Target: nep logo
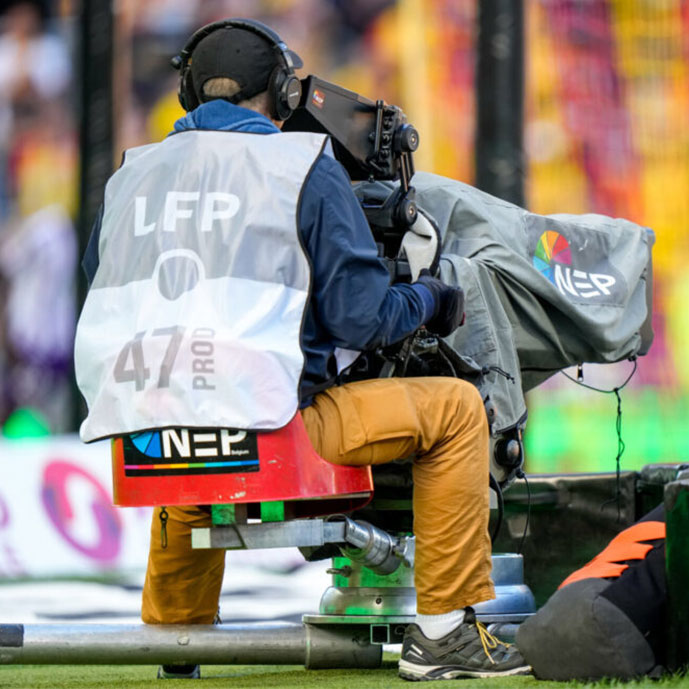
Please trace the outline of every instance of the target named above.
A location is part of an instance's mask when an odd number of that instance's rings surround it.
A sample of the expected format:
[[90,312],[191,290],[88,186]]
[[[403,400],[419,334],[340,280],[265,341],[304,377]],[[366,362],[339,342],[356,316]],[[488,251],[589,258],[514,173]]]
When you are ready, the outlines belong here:
[[616,278],[612,275],[600,273],[591,273],[573,268],[571,247],[564,236],[555,231],[546,231],[541,235],[537,244],[533,258],[533,264],[536,269],[558,288],[562,294],[587,299],[603,296],[610,296],[612,287],[616,284]]
[[125,476],[170,476],[258,471],[259,465],[256,433],[224,429],[196,429],[176,428],[134,434],[123,437]]

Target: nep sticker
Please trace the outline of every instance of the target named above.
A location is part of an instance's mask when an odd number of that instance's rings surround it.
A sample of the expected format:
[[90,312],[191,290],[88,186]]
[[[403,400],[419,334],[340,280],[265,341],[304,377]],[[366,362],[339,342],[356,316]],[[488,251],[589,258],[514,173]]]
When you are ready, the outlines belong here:
[[125,475],[130,477],[153,476],[172,476],[210,474],[241,473],[260,471],[256,433],[226,429],[196,429],[174,428],[123,436],[124,463]]
[[617,282],[616,277],[610,274],[580,270],[574,268],[571,246],[564,236],[555,231],[545,231],[539,238],[532,260],[533,266],[557,288],[563,296],[571,296],[588,300],[597,297],[609,297]]

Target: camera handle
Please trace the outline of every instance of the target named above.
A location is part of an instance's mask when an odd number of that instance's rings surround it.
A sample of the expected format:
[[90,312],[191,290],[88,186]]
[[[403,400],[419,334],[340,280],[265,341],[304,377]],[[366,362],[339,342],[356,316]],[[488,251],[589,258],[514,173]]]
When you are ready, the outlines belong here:
[[[409,185],[414,172],[412,153],[418,148],[419,138],[417,130],[412,126],[406,123],[399,125],[398,121],[401,111],[393,106],[387,106],[383,100],[376,100],[376,120],[375,129],[371,136],[373,140],[373,153],[367,157],[367,163],[373,170],[382,172],[390,166],[391,159],[396,159],[398,163],[399,188],[380,208],[378,212],[368,216],[371,221],[380,227],[393,228],[404,231],[416,221],[417,209],[415,198],[415,190]],[[372,174],[371,181],[376,177]]]

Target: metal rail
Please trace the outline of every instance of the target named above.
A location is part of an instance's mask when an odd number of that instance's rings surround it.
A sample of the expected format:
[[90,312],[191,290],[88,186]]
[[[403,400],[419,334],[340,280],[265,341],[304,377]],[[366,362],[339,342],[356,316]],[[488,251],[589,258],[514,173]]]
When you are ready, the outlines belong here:
[[380,666],[382,647],[370,644],[368,627],[327,629],[311,625],[282,622],[263,623],[207,625],[158,625],[56,624],[0,625],[0,664],[235,664],[262,664],[269,665],[302,664],[307,668],[372,668]]

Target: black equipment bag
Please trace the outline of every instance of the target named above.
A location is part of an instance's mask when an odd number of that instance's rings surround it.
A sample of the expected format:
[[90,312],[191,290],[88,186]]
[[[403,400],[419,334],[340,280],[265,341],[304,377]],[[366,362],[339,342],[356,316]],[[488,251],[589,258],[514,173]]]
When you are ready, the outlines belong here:
[[519,627],[516,640],[520,651],[540,679],[559,680],[596,680],[606,677],[624,679],[657,674],[664,664],[665,638],[664,634],[667,599],[665,576],[665,509],[660,505],[635,524],[620,533],[591,561],[568,577],[542,608]]

